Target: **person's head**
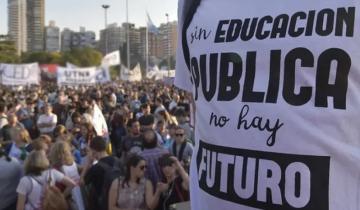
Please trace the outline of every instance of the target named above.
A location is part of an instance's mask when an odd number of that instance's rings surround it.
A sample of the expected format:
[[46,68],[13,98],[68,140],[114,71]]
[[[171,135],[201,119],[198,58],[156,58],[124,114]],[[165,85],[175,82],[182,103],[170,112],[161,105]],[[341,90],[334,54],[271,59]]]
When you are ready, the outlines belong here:
[[59,167],[63,165],[69,165],[73,164],[74,160],[71,150],[71,148],[69,144],[67,142],[63,141],[57,141],[52,147],[50,151],[49,157],[50,161],[53,166],[57,166]]
[[24,128],[20,128],[22,129],[17,130],[15,136],[15,142],[21,144],[29,144],[31,142],[31,138],[28,131]]
[[183,143],[185,140],[185,132],[183,128],[179,126],[178,125],[175,129],[174,138],[176,143],[179,144]]
[[145,115],[149,115],[151,112],[151,108],[149,104],[147,103],[143,103],[145,104],[141,104],[140,108],[142,113]]
[[179,108],[175,111],[174,115],[176,116],[177,121],[181,124],[185,122],[186,120],[186,113],[184,109],[183,108]]
[[121,112],[115,112],[113,116],[113,118],[111,122],[112,127],[117,127],[124,126],[126,124],[127,120],[126,116]]
[[158,106],[162,105],[163,101],[160,97],[156,97],[155,101],[155,105]]
[[175,102],[179,102],[180,98],[178,94],[174,92],[172,96],[172,97]]
[[144,148],[149,149],[150,149],[154,148],[158,146],[157,136],[154,130],[146,130],[145,132],[144,130],[143,137],[143,144]]
[[155,129],[154,128],[155,119],[153,115],[147,115],[145,116],[145,115],[139,118],[139,122],[141,126],[141,130],[143,131],[151,129]]
[[126,162],[126,169],[125,178],[123,183],[123,187],[126,183],[128,185],[129,180],[132,179],[136,179],[137,182],[139,182],[141,178],[145,177],[144,176],[144,173],[146,169],[147,168],[145,159],[142,157],[138,155],[134,154],[129,157]]
[[6,111],[6,110],[7,107],[5,103],[0,103],[0,114],[7,112]]
[[44,105],[44,114],[48,115],[52,113],[52,108],[51,104],[47,103]]
[[46,154],[47,152],[48,154],[52,141],[52,140],[50,136],[44,134],[42,135],[41,135],[36,139],[32,142],[32,146],[34,150],[44,150]]
[[173,156],[170,154],[165,154],[159,158],[158,163],[160,167],[162,173],[164,177],[165,178],[169,178],[173,177],[176,173],[176,169],[174,165],[174,161],[171,157]]
[[54,138],[61,137],[59,136],[67,135],[68,133],[68,132],[65,126],[63,125],[57,125],[54,130],[53,133]]
[[159,120],[156,124],[156,130],[160,133],[162,133],[166,131],[166,124],[164,120]]
[[80,124],[81,122],[81,117],[82,117],[80,113],[78,112],[74,112],[71,117],[73,124]]
[[90,147],[91,152],[94,158],[98,160],[106,154],[106,141],[103,137],[99,136],[95,136],[97,137],[93,138],[89,145]]
[[42,174],[41,173],[49,168],[49,161],[46,156],[45,151],[41,150],[34,150],[29,154],[25,160],[24,165],[25,174],[28,175],[38,176]]
[[82,123],[80,127],[80,132],[83,137],[88,141],[90,141],[95,135],[95,131],[93,125],[89,122],[85,122],[87,123]]
[[130,119],[128,122],[128,124],[129,130],[132,136],[139,136],[140,134],[140,125],[139,121],[135,118],[134,119]]
[[8,123],[10,126],[14,126],[18,123],[18,119],[15,113],[9,113],[7,116]]

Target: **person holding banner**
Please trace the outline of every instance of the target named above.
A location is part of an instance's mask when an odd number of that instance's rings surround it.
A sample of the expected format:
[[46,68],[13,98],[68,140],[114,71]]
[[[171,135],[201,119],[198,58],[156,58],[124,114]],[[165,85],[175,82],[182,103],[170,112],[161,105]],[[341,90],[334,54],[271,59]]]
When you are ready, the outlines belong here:
[[360,105],[360,24],[359,1],[342,0],[316,1],[306,0],[302,1],[260,0],[255,1],[179,0],[179,29],[175,85],[180,88],[192,93],[196,107],[195,116],[195,147],[190,171],[191,177],[190,186],[192,209],[216,210],[221,209],[247,210],[251,209],[360,210],[360,140],[360,115],[358,109]]

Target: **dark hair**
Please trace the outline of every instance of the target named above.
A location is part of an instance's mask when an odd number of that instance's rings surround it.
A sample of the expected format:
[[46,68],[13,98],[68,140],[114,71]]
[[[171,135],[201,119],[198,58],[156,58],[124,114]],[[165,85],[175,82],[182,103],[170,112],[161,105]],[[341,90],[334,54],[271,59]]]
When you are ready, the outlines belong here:
[[121,127],[125,125],[126,121],[126,117],[123,116],[125,115],[118,113],[120,112],[115,112],[112,120],[111,123],[112,128]]
[[127,127],[132,127],[133,124],[137,122],[140,122],[135,118],[133,118],[129,120],[127,124]]
[[5,112],[6,108],[7,107],[5,103],[0,103],[0,112]]
[[97,134],[94,127],[91,123],[87,122],[85,123],[84,123],[80,126],[84,126],[87,130],[87,136],[82,136],[85,138],[86,142],[88,142],[92,140]]
[[74,121],[75,118],[80,118],[83,116],[78,112],[74,112],[71,116],[72,121]]
[[144,116],[141,116],[139,119],[139,121],[140,125],[145,126],[150,125],[155,123],[155,119],[153,115],[148,115]]
[[151,105],[147,104],[149,103],[145,103],[141,104],[140,108],[141,110],[146,108]]
[[106,141],[103,137],[99,136],[96,136],[90,143],[90,147],[91,149],[96,151],[97,152],[102,152],[106,151]]
[[[143,147],[147,149],[151,149],[157,147],[158,145],[157,136],[155,131],[151,129],[144,131],[144,134],[143,132],[142,137]],[[149,141],[151,142],[145,140],[145,136],[147,133],[151,133],[153,134],[153,138]]]
[[[139,163],[140,161],[145,160],[144,158],[138,155],[134,154],[134,155],[129,156],[126,162],[126,168],[125,175],[124,179],[122,183],[122,187],[124,188],[125,184],[129,187],[129,182],[131,174],[130,169],[132,167],[136,167]],[[140,181],[140,179],[138,179],[137,182],[138,184]]]
[[168,166],[170,166],[175,162],[171,159],[172,155],[170,154],[166,154],[162,155],[158,160],[158,163],[161,169],[162,168]]

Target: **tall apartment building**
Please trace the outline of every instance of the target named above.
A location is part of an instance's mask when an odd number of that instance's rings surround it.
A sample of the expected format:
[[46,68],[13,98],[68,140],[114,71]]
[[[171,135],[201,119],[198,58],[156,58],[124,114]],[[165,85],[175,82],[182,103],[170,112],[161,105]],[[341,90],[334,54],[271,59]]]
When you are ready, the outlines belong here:
[[54,21],[50,21],[49,26],[45,27],[45,50],[48,52],[55,52],[60,51],[60,31],[59,27],[56,26]]
[[44,50],[44,46],[45,16],[45,0],[27,0],[27,32],[28,50],[34,52],[42,51]]
[[177,43],[177,21],[172,21],[174,22],[165,23],[161,24],[159,28],[159,36],[160,42],[159,44],[160,48],[159,57],[164,58],[171,56],[175,57],[176,53]]
[[[115,23],[108,25],[107,28],[100,31],[99,50],[104,54],[112,52],[120,49],[120,47],[123,47],[123,44],[126,43],[126,33],[125,29],[119,26]],[[107,43],[107,50],[106,47],[106,41]]]
[[[160,41],[159,37],[161,37],[157,34],[152,33],[147,31],[147,29],[146,27],[142,27],[138,30],[140,30],[141,43],[141,47],[140,51],[142,52],[142,56],[145,60],[146,56],[146,44],[148,45],[148,49],[149,57],[160,57]],[[148,43],[146,43],[146,33],[148,32],[148,39]]]
[[[130,48],[129,46],[130,52],[131,63],[132,65],[136,64],[137,60],[134,60],[138,58],[137,57],[142,55],[141,46],[141,41],[140,30],[136,28],[135,29],[135,24],[129,23],[129,40]],[[125,32],[125,38],[126,36],[126,32],[128,25],[127,23],[123,23],[122,25],[122,29],[123,27]],[[125,41],[125,43],[124,45],[127,43]],[[126,48],[126,46],[123,46],[124,47]]]
[[71,49],[71,42],[72,34],[73,32],[68,28],[64,28],[62,32],[61,33],[61,51],[70,51]]
[[25,0],[8,0],[8,32],[9,38],[10,40],[15,42],[15,45],[17,50],[17,54],[20,56],[21,52],[26,52],[28,48],[27,44],[27,16],[26,18],[27,1]]

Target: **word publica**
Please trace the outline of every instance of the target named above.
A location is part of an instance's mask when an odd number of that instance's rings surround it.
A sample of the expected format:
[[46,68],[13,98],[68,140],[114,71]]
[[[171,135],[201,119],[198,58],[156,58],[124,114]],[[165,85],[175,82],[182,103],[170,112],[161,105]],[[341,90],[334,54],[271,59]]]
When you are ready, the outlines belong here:
[[[306,13],[307,12],[300,11],[295,13],[290,16],[287,14],[282,14],[276,17],[266,16],[261,18],[257,17],[253,18],[225,20],[220,20],[217,28],[214,43],[231,42],[238,40],[247,41],[255,37],[259,40],[290,37],[296,38],[303,35],[308,36],[313,36],[314,33],[320,36],[328,36],[334,33],[337,36],[341,36],[352,37],[354,33],[355,13],[355,7],[350,7],[348,8],[338,8],[336,11],[329,8],[318,11],[312,10]],[[270,28],[270,31],[265,29]]]
[[198,179],[200,188],[210,194],[221,199],[226,200],[244,205],[262,209],[267,209],[288,210],[292,209],[313,210],[328,210],[329,161],[330,157],[310,156],[285,154],[246,150],[212,145],[208,144],[201,140],[197,158]]
[[[282,98],[289,104],[295,106],[300,106],[306,104],[314,97],[315,107],[328,107],[328,97],[333,97],[334,109],[346,109],[346,95],[348,87],[348,77],[351,65],[351,58],[347,52],[338,48],[331,48],[324,51],[316,58],[312,52],[306,48],[295,48],[287,53],[282,60],[282,50],[270,50],[269,76],[267,90],[262,92],[254,90],[255,77],[258,76],[256,65],[258,57],[256,51],[250,51],[246,53],[246,58],[244,59],[238,54],[234,52],[203,54],[198,57],[191,57],[191,80],[195,86],[195,99],[196,101],[201,90],[206,101],[211,101],[217,92],[217,101],[230,101],[236,98],[240,92],[240,81],[243,71],[246,69],[241,102],[266,103],[277,103],[280,87],[280,81],[283,81]],[[302,71],[298,66],[306,68],[312,68],[316,73],[316,82],[315,87],[307,86],[300,86],[300,90],[297,94],[295,90],[296,84],[296,71]],[[330,73],[335,73],[335,80],[334,84],[330,84]],[[281,66],[284,66],[283,80],[280,79]],[[336,63],[336,69],[332,69],[332,63]],[[313,97],[313,88],[315,88],[315,92]],[[316,66],[315,63],[322,64]],[[261,69],[260,73],[266,69]]]

